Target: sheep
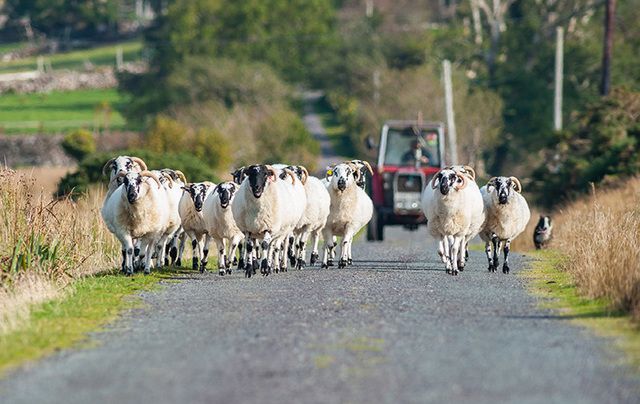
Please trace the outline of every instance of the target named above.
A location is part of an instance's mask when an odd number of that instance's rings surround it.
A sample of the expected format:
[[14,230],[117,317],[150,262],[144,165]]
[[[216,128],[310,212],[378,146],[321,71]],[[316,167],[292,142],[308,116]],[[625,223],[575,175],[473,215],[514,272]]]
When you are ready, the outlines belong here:
[[147,165],[143,160],[137,157],[127,156],[117,156],[107,161],[103,167],[102,174],[106,176],[109,171],[110,178],[107,193],[105,197],[105,201],[110,196],[121,183],[122,179],[121,173],[136,172],[138,173],[147,170]]
[[145,274],[150,273],[152,250],[162,235],[168,219],[168,201],[157,176],[146,170],[139,173],[133,172],[126,173],[120,172],[117,177],[121,179],[121,183],[105,201],[101,211],[103,219],[108,228],[118,239],[122,245],[122,271],[129,276],[133,274],[134,239],[138,239],[140,243],[140,260],[145,259],[143,266]]
[[311,235],[313,238],[313,247],[310,259],[310,264],[314,265],[319,258],[318,250],[318,246],[322,229],[325,227],[330,210],[331,199],[328,190],[321,180],[313,176],[309,176],[305,168],[301,166],[293,167],[300,178],[305,177],[304,187],[306,195],[306,204],[303,215],[297,225],[296,232],[298,233],[296,246],[297,250],[296,257],[296,267],[300,269],[306,266],[306,244]]
[[224,182],[217,185],[214,189],[211,196],[205,200],[203,209],[207,234],[207,246],[211,239],[215,242],[219,253],[218,258],[219,275],[225,275],[225,269],[227,274],[231,274],[231,257],[236,260],[235,256],[237,247],[244,238],[244,235],[238,227],[233,217],[231,206],[233,202],[238,185],[233,182]]
[[446,272],[456,276],[464,266],[464,248],[466,243],[476,235],[481,226],[484,219],[484,209],[481,195],[477,185],[468,171],[457,166],[444,168],[434,175],[430,183],[422,193],[422,208],[427,220],[427,228],[430,234],[439,241],[438,253],[445,264]]
[[[167,252],[166,246],[168,240],[173,243],[174,237],[179,231],[181,227],[181,219],[179,213],[178,206],[183,193],[181,188],[184,184],[180,178],[184,179],[184,174],[168,169],[150,171],[159,178],[166,195],[168,203],[168,219],[165,230],[161,238],[156,247],[157,266],[169,265],[169,260],[166,254]],[[173,263],[176,263],[177,250],[175,247],[172,252]]]
[[[291,198],[287,199],[288,205],[285,216],[283,218],[285,229],[283,229],[284,239],[276,242],[275,246],[276,254],[282,256],[276,262],[276,270],[282,269],[286,272],[287,266],[285,252],[293,265],[300,269],[297,259],[298,253],[296,245],[301,235],[308,225],[307,220],[304,216],[307,204],[307,198],[305,186],[308,176],[308,171],[303,166],[294,166],[283,164],[274,164],[272,165],[279,177],[283,181],[280,185],[287,188],[285,192],[291,193]],[[295,174],[299,179],[297,182],[291,173]]]
[[208,258],[208,247],[205,243],[206,229],[205,220],[202,211],[205,202],[215,188],[215,184],[208,182],[202,182],[198,183],[189,183],[182,187],[183,193],[178,206],[180,216],[183,230],[191,240],[193,251],[192,266],[193,270],[198,270],[202,273],[205,272]]
[[540,249],[545,248],[547,244],[551,241],[552,237],[552,231],[553,227],[551,217],[545,215],[541,215],[534,231],[533,239],[536,249]]
[[[291,194],[278,176],[275,169],[269,165],[256,164],[243,169],[240,176],[244,179],[237,192],[232,208],[233,217],[237,225],[245,235],[247,255],[253,259],[245,264],[245,276],[250,277],[260,266],[262,275],[268,275],[271,271],[271,248],[273,239],[282,237],[282,230],[287,230],[282,221],[286,215],[288,207],[286,201],[291,198]],[[261,240],[262,254],[262,260],[260,264],[252,254],[257,240]],[[291,171],[285,170],[286,175],[291,176],[291,181],[296,182]]]
[[480,233],[481,239],[486,242],[485,249],[489,265],[489,272],[495,272],[498,266],[498,250],[503,249],[504,254],[503,273],[508,274],[510,270],[508,262],[511,241],[524,231],[530,218],[530,211],[525,198],[521,195],[522,187],[520,182],[517,177],[492,177],[487,184],[480,189],[486,212],[486,220]]
[[328,190],[330,197],[330,208],[326,224],[322,232],[325,243],[325,248],[322,265],[323,269],[333,264],[327,259],[333,252],[336,243],[334,236],[342,236],[342,245],[339,263],[339,269],[352,264],[351,246],[356,233],[370,221],[373,213],[373,205],[369,196],[356,183],[359,170],[353,163],[341,163],[332,168],[331,178],[329,183]]
[[[184,250],[186,238],[186,234],[182,228],[181,221],[179,214],[179,203],[183,193],[182,187],[186,185],[188,182],[185,176],[181,171],[168,168],[158,170],[165,176],[170,177],[174,185],[169,192],[171,194],[170,205],[170,209],[178,218],[180,222],[180,225],[167,242],[165,254],[171,258],[170,264],[172,265],[181,266],[182,257]],[[165,265],[169,265],[168,257],[166,258]]]

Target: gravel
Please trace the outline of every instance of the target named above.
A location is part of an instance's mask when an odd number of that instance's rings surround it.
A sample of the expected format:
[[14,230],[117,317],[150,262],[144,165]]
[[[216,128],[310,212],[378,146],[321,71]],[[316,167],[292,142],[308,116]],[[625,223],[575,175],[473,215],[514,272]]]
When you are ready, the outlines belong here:
[[111,402],[162,403],[237,402],[262,403],[393,402],[452,402],[585,403],[638,402],[640,379],[620,363],[623,355],[610,349],[611,341],[594,336],[552,312],[538,308],[536,299],[527,293],[524,279],[516,274],[528,265],[521,256],[512,255],[512,274],[488,273],[483,253],[473,252],[467,269],[455,278],[446,274],[423,230],[412,233],[396,230],[386,232],[393,241],[381,243],[359,243],[354,246],[355,266],[345,270],[308,268],[304,270],[248,279],[240,272],[224,277],[213,274],[195,275],[178,283],[169,283],[163,290],[142,294],[146,307],[130,311],[105,331],[92,335],[93,348],[67,350],[16,371],[0,382],[0,403],[92,403]]

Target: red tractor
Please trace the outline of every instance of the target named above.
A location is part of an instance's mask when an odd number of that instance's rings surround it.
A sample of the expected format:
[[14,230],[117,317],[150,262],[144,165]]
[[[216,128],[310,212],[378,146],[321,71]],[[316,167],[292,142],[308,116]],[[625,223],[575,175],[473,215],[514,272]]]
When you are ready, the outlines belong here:
[[396,121],[392,120],[385,123],[382,128],[379,142],[377,146],[368,138],[368,147],[378,149],[378,158],[368,190],[374,205],[374,214],[368,226],[367,237],[369,241],[380,241],[384,239],[384,226],[401,225],[411,230],[416,230],[420,224],[427,224],[421,208],[421,194],[431,177],[444,166],[444,139],[445,127],[443,123],[436,122]]

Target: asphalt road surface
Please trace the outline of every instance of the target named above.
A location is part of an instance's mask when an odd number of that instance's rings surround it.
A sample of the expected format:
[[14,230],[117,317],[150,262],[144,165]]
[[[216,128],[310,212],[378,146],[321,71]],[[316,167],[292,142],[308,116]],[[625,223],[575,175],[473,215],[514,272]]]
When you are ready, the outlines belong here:
[[225,278],[213,273],[192,276],[178,283],[168,283],[164,289],[143,294],[145,308],[129,311],[106,331],[92,336],[96,343],[94,348],[67,350],[14,372],[0,382],[0,403],[288,403],[399,403],[452,402],[587,403],[639,402],[638,379],[621,364],[621,355],[610,348],[611,342],[596,337],[551,312],[537,308],[537,301],[526,292],[524,281],[518,274],[527,263],[514,254],[511,274],[488,273],[483,254],[472,251],[469,267],[456,278],[446,274],[423,230],[412,233],[399,230],[387,232],[393,241],[354,244],[355,266],[343,270],[314,268],[246,279],[240,270]]

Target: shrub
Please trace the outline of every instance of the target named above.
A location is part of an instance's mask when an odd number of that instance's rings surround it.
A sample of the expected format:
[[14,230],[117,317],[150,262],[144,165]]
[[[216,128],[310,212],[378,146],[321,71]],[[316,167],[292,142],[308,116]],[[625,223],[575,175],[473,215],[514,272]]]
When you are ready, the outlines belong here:
[[66,153],[70,156],[79,161],[83,159],[86,156],[96,151],[96,143],[92,133],[84,129],[78,129],[72,132],[71,132],[65,136],[61,145]]
[[124,150],[124,151],[104,153],[94,153],[84,158],[80,163],[77,171],[67,175],[61,179],[58,185],[57,196],[63,196],[73,193],[74,197],[85,193],[88,189],[90,184],[99,183],[107,183],[109,179],[102,175],[102,169],[105,163],[115,155],[128,155],[142,158],[147,164],[149,169],[171,168],[181,170],[189,181],[195,182],[206,181],[204,180],[218,182],[218,179],[212,169],[196,157],[186,153],[172,154],[174,153],[158,153],[146,150]]

